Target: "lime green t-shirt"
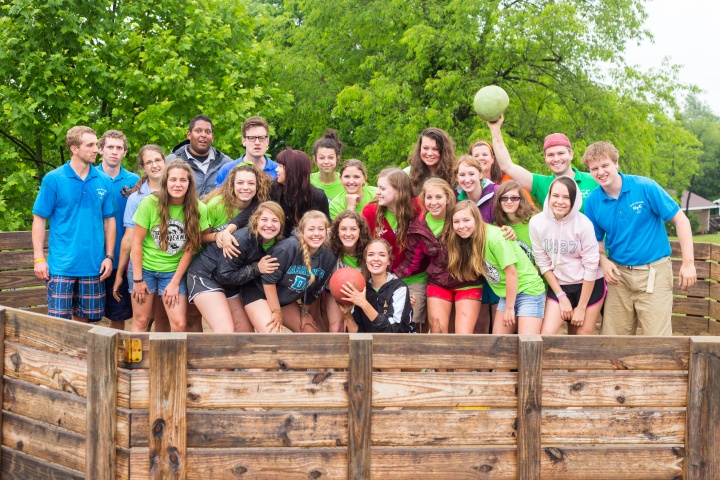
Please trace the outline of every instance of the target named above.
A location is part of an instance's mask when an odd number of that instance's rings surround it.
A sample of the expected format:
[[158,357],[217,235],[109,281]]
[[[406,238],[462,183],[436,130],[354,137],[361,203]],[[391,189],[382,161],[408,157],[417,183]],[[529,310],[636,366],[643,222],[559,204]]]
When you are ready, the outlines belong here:
[[339,195],[345,193],[344,187],[343,187],[338,174],[336,174],[336,179],[332,183],[328,184],[323,183],[320,178],[320,172],[310,174],[310,181],[312,185],[323,190],[327,197],[329,202],[330,202]]
[[529,223],[521,222],[515,225],[511,224],[509,225],[514,231],[516,235],[518,244],[531,261],[533,265],[535,265],[535,261],[532,249],[532,243],[530,238],[529,227]]
[[514,264],[518,274],[518,293],[524,293],[530,295],[539,295],[545,291],[544,283],[536,270],[517,242],[505,240],[499,227],[486,224],[486,242],[484,251],[487,273],[485,277],[495,294],[502,298],[506,298],[506,276],[503,270],[510,265]]
[[440,233],[441,233],[445,223],[444,219],[439,220],[435,220],[429,212],[426,215],[425,219],[430,229],[435,237],[438,237]]
[[[345,190],[343,188],[343,192],[335,197],[330,203],[329,208],[331,220],[333,220],[341,213],[347,209],[346,194]],[[376,194],[377,188],[375,187],[365,185],[362,188],[363,195],[360,202],[356,205],[355,212],[362,213],[363,208],[372,201]]]
[[263,243],[262,246],[263,251],[267,251],[268,250],[273,246],[274,246],[276,242],[276,238],[272,238],[268,243]]
[[[576,168],[572,167],[574,174],[574,179],[582,196],[583,202],[579,212],[584,212],[585,200],[590,193],[598,186],[597,183],[590,173],[580,171]],[[553,175],[547,175],[533,174],[532,177],[533,180],[531,194],[537,198],[542,206],[548,194],[550,186],[556,177]]]
[[233,208],[233,217],[229,218],[227,216],[226,207],[225,203],[220,195],[218,195],[210,199],[207,204],[207,214],[210,227],[216,232],[224,230],[227,226],[232,218],[239,214],[241,211],[236,208]]
[[349,255],[350,254],[344,253],[343,254],[341,260],[341,264],[344,266],[359,269],[359,264],[358,257]]
[[[168,247],[166,251],[160,251],[159,229],[160,217],[157,206],[158,198],[154,195],[148,195],[141,201],[133,218],[134,223],[148,231],[143,243],[143,257],[142,268],[150,271],[167,273],[175,271],[184,252],[185,241],[186,243],[184,216],[184,206],[169,206]],[[200,233],[209,227],[207,215],[207,207],[202,203],[198,201],[198,208],[200,215],[199,223]]]

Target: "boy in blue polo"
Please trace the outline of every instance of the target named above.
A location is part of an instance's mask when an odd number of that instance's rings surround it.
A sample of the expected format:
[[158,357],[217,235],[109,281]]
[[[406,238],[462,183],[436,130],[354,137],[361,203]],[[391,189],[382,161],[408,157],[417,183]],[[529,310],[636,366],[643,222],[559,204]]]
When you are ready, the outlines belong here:
[[685,290],[695,284],[697,278],[694,263],[692,232],[689,220],[670,196],[653,180],[645,177],[621,174],[618,170],[618,151],[610,142],[599,142],[589,145],[583,157],[583,162],[601,188],[594,190],[586,200],[585,214],[592,221],[600,248],[600,263],[604,271],[608,290],[604,308],[604,315],[601,333],[605,335],[635,335],[638,320],[647,336],[672,336],[671,320],[673,296],[673,271],[669,257],[671,249],[663,222],[670,221],[675,225],[682,251],[682,263],[677,284]]
[[[48,173],[43,179],[33,209],[32,237],[34,252],[34,269],[36,277],[46,280],[48,291],[48,315],[85,322],[98,321],[103,317],[105,304],[105,290],[103,281],[112,273],[115,238],[115,204],[112,193],[112,180],[102,172],[92,167],[98,152],[96,131],[84,126],[75,126],[67,132],[66,143],[72,158],[64,165]],[[46,261],[43,252],[46,222],[48,218],[50,222],[49,255]]]

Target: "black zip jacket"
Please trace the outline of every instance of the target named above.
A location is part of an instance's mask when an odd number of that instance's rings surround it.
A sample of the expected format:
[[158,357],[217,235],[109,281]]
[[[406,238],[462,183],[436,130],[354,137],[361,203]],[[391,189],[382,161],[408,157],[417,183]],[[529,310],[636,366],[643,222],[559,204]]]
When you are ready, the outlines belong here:
[[376,291],[373,287],[371,280],[366,283],[366,297],[368,301],[378,313],[377,317],[371,321],[360,307],[354,307],[352,312],[353,318],[358,327],[358,332],[377,333],[417,333],[416,327],[412,320],[412,309],[410,303],[410,296],[408,288],[403,281],[389,273],[386,283]]
[[[285,228],[283,234],[284,238],[290,238],[299,220],[294,218],[290,207],[293,199],[288,199],[284,193],[284,189],[282,190],[278,189],[278,184],[274,184],[274,187],[271,191],[271,199],[280,204],[285,214]],[[310,186],[313,192],[313,198],[311,210],[322,211],[330,222],[329,205],[328,198],[323,190],[311,185]],[[303,215],[305,212],[301,212]]]

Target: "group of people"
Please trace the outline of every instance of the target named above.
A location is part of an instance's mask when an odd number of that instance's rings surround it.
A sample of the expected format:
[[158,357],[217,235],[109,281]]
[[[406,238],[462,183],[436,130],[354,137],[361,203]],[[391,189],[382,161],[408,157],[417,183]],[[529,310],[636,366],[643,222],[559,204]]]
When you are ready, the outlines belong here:
[[[670,252],[664,221],[674,222],[684,257],[677,281],[683,290],[696,283],[690,222],[670,196],[652,179],[620,173],[618,149],[606,141],[589,145],[582,160],[589,173],[572,168],[573,151],[567,135],[557,133],[546,136],[542,150],[551,175],[534,174],[513,162],[502,136],[503,117],[489,125],[492,140],[475,142],[457,159],[455,141],[441,128],[423,130],[413,148],[405,170],[390,166],[379,173],[376,186],[368,185],[367,167],[358,159],[341,160],[343,145],[333,129],[313,144],[312,159],[303,151],[286,148],[273,160],[267,156],[270,127],[262,117],[251,117],[242,124],[242,142],[247,152],[235,161],[212,146],[215,131],[211,119],[201,114],[190,121],[186,139],[166,157],[159,145],[143,145],[137,157],[141,178],[120,165],[127,152],[127,140],[121,131],[111,130],[99,137],[88,127],[72,127],[65,137],[71,160],[44,176],[33,210],[34,274],[47,282],[49,315],[91,322],[107,317],[116,329],[132,318],[132,331],[201,331],[203,318],[214,332],[303,332],[557,333],[565,321],[570,334],[593,334],[604,305],[602,334],[634,334],[638,321],[647,335],[670,335],[673,282]],[[363,289],[346,282],[338,299],[331,295],[327,284],[334,271],[345,266],[360,270],[367,282]],[[50,223],[49,254],[46,260],[43,249],[47,219]],[[103,162],[93,166],[99,152]]]

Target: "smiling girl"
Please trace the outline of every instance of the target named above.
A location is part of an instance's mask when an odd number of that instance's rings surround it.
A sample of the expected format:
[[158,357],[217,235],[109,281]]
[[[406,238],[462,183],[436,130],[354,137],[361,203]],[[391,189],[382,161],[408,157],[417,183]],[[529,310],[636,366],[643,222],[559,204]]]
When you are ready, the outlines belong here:
[[337,259],[326,244],[328,224],[327,218],[322,212],[313,210],[304,214],[298,224],[296,234],[280,242],[268,251],[268,255],[277,259],[278,268],[271,274],[261,274],[260,280],[243,285],[242,296],[246,313],[257,331],[261,333],[279,333],[283,325],[295,332],[317,332],[318,328],[315,319],[306,311],[306,307],[311,304],[319,297],[336,265]]
[[313,145],[313,158],[318,168],[318,172],[310,174],[310,180],[312,185],[323,190],[329,201],[344,193],[343,185],[341,182],[340,176],[336,171],[343,147],[336,131],[332,129],[327,129],[323,137],[317,140]]
[[349,332],[392,333],[417,333],[412,317],[408,287],[400,280],[387,271],[392,263],[392,248],[384,239],[372,239],[365,248],[364,255],[364,274],[368,280],[363,291],[358,291],[352,283],[348,283],[341,288],[345,300],[353,305],[339,305]]
[[448,236],[448,270],[451,275],[463,281],[476,281],[480,275],[484,275],[489,285],[500,298],[497,310],[503,314],[493,323],[493,334],[512,334],[517,327],[518,333],[527,334],[540,332],[545,303],[545,290],[543,282],[533,265],[517,243],[504,239],[500,229],[483,221],[476,206],[470,201],[459,201],[452,210],[453,227]]
[[239,294],[240,288],[243,284],[258,279],[260,275],[273,273],[278,267],[276,259],[265,253],[281,238],[284,221],[284,215],[281,207],[276,202],[265,202],[260,204],[250,218],[248,226],[233,233],[240,252],[239,256],[229,259],[224,257],[220,248],[213,244],[208,245],[193,261],[188,271],[187,280],[189,301],[194,303],[214,332],[218,333],[241,332],[254,332],[254,328],[244,311]]
[[201,249],[201,232],[209,230],[206,207],[198,200],[194,176],[190,167],[184,160],[174,160],[168,166],[161,180],[160,190],[156,193],[149,195],[142,200],[133,218],[135,225],[133,234],[132,255],[132,273],[133,283],[131,287],[133,306],[133,332],[146,331],[148,322],[151,316],[155,295],[162,296],[172,331],[186,331],[187,290],[184,276],[194,253]]
[[497,202],[495,208],[495,224],[500,227],[509,226],[515,232],[516,240],[533,264],[535,264],[535,259],[533,253],[533,247],[530,236],[529,225],[530,219],[539,212],[534,204],[521,194],[522,188],[518,182],[511,180],[501,185],[497,193]]
[[567,176],[560,176],[551,183],[548,195],[545,200],[543,212],[532,219],[529,226],[532,243],[537,265],[549,285],[545,316],[541,333],[556,334],[563,321],[568,321],[568,333],[579,335],[592,335],[595,331],[596,322],[606,294],[606,286],[602,269],[599,265],[600,254],[592,222],[580,212],[582,197],[574,180]]
[[360,214],[364,207],[374,199],[377,189],[366,184],[367,180],[367,172],[365,166],[360,160],[354,159],[345,161],[340,171],[340,177],[343,188],[343,194],[339,195],[332,200],[329,207],[331,219],[335,219],[342,211],[355,211]]
[[418,139],[408,160],[409,166],[406,170],[410,177],[413,196],[419,195],[424,183],[428,178],[437,177],[452,185],[454,181],[453,172],[456,158],[455,153],[455,143],[446,131],[432,127],[423,131]]

